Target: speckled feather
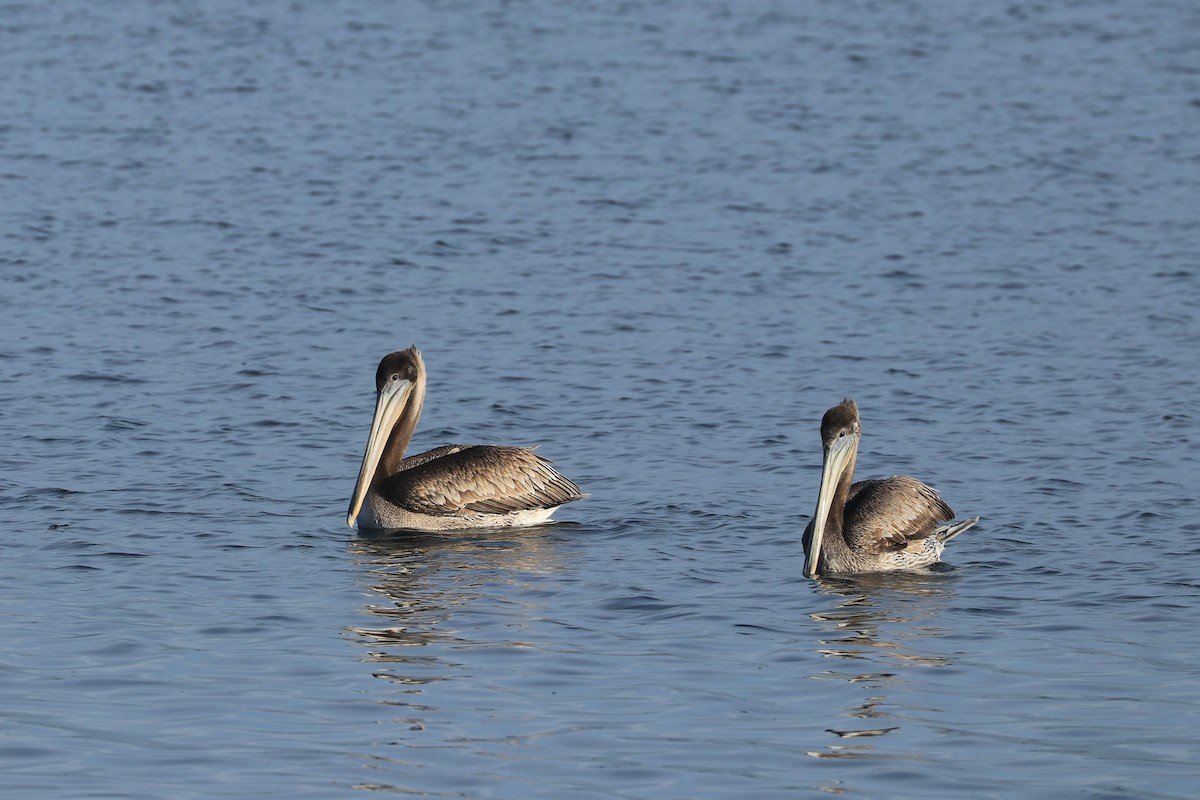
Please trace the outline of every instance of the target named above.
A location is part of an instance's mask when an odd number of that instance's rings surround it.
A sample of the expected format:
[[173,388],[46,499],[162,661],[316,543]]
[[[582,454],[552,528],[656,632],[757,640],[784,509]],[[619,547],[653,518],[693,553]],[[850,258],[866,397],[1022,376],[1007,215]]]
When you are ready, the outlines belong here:
[[940,497],[937,491],[917,479],[907,476],[893,476],[886,479],[866,480],[853,483],[844,513],[844,528],[848,546],[853,551],[861,553],[880,553],[904,549],[910,546],[911,541],[927,539],[938,530],[941,524],[952,521],[955,513]]
[[488,514],[505,514],[532,509],[552,508],[585,497],[576,484],[554,470],[549,461],[535,454],[532,448],[479,445],[448,445],[403,459],[399,472],[387,478],[376,487],[379,494],[390,503],[414,513],[441,516]]

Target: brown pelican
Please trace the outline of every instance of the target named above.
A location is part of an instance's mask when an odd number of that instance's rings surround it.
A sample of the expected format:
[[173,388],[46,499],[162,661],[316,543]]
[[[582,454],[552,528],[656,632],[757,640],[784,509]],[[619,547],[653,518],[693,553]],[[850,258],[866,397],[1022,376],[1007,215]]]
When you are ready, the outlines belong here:
[[979,516],[949,525],[955,514],[934,489],[911,477],[895,476],[880,480],[852,481],[860,435],[859,413],[854,401],[848,399],[824,413],[821,428],[824,456],[816,511],[804,534],[805,561],[803,575],[810,578],[820,574],[875,572],[923,567],[938,561],[946,543],[978,522]]
[[532,525],[546,521],[560,505],[585,497],[577,485],[551,468],[550,462],[534,454],[533,448],[479,445],[448,445],[406,458],[402,457],[421,415],[426,389],[426,372],[420,352],[412,347],[383,357],[376,372],[377,401],[365,453],[347,515],[347,525],[373,529],[398,528],[421,530],[441,530]]

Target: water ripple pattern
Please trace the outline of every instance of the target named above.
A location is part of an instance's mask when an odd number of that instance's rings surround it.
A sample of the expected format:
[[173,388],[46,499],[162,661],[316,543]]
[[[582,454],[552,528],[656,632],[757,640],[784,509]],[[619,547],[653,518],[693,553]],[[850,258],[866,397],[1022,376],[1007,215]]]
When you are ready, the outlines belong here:
[[[5,197],[0,259],[0,503],[6,527],[0,573],[0,795],[25,798],[328,798],[380,793],[453,798],[966,798],[1192,798],[1200,794],[1198,439],[1200,14],[1184,0],[922,4],[861,2],[401,3],[138,0],[124,4],[8,3],[0,27],[0,175]],[[562,509],[556,527],[447,536],[357,535],[342,524],[370,417],[377,359],[412,343],[423,350],[431,383],[414,451],[452,442],[534,444],[592,496]],[[804,581],[800,535],[817,498],[821,412],[848,396],[862,409],[861,477],[912,474],[938,487],[960,516],[983,515],[929,573]]]

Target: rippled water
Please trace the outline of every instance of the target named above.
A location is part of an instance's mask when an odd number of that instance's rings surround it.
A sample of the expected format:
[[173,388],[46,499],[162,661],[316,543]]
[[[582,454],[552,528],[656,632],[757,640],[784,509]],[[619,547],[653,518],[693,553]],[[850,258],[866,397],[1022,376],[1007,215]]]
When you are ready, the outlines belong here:
[[[0,579],[0,788],[7,797],[332,797],[375,791],[450,797],[998,797],[1183,798],[1200,794],[1200,549],[1196,519],[1200,72],[1195,61],[1200,19],[1192,3],[857,3],[395,4],[167,1],[102,8],[70,3],[8,4],[0,28],[0,175],[6,198],[0,257],[0,505],[7,527]],[[425,352],[431,388],[415,449],[456,441],[535,444],[593,496],[560,512],[564,524],[530,531],[448,536],[358,536],[341,524],[370,418],[375,361],[414,342]],[[862,476],[909,472],[936,484],[957,512],[984,517],[932,573],[804,581],[799,536],[816,499],[820,413],[846,395],[863,409]]]

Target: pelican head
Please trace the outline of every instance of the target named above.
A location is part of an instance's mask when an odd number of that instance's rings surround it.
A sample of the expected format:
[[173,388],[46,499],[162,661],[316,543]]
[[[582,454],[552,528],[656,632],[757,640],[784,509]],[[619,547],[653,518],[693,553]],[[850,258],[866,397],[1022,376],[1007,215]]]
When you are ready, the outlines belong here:
[[[820,563],[820,556],[831,509],[843,478],[849,468],[852,472],[857,452],[860,435],[860,424],[857,406],[853,400],[847,399],[825,412],[822,420],[821,433],[823,448],[823,460],[821,480],[811,535],[806,552],[803,575],[809,578],[815,577]],[[835,535],[841,535],[841,509],[838,509]],[[845,503],[845,497],[841,497],[840,502]]]
[[379,364],[376,375],[377,396],[374,414],[362,463],[347,514],[347,524],[353,527],[368,491],[378,476],[386,477],[395,472],[419,418],[423,404],[425,389],[425,369],[420,352],[414,346],[405,350],[394,352],[384,357]]

